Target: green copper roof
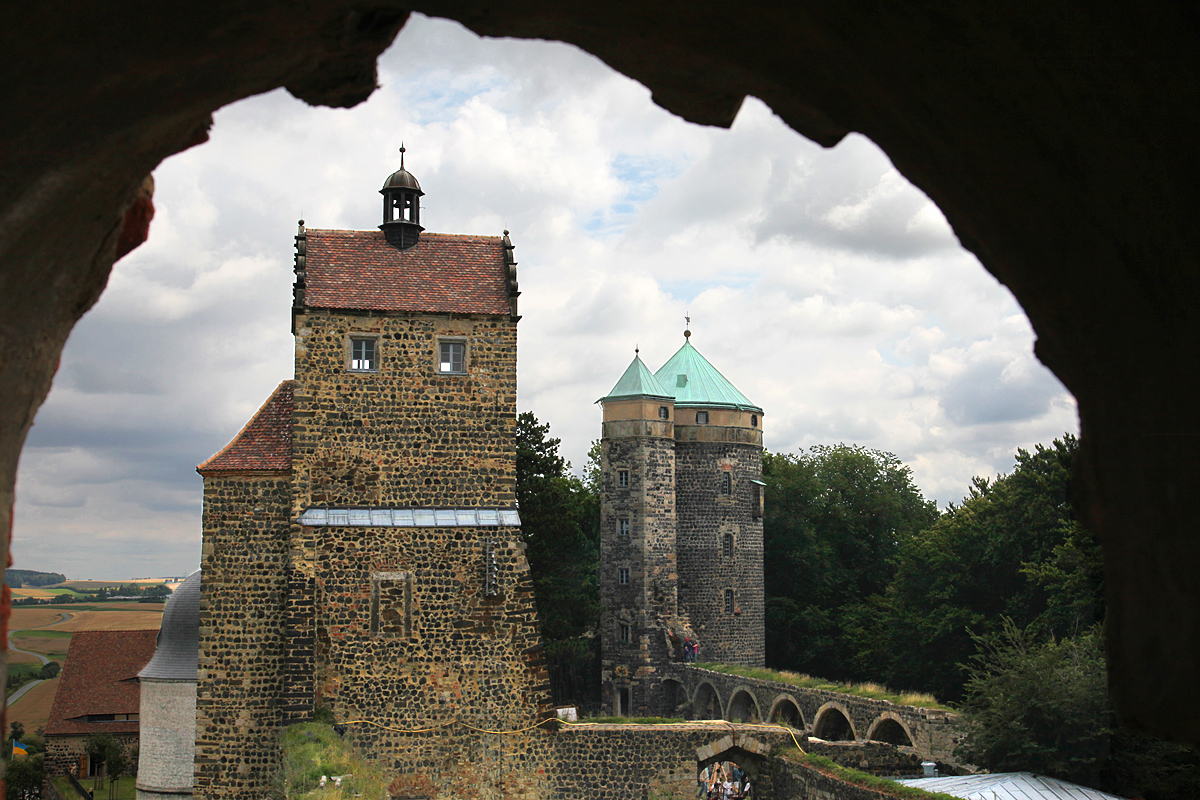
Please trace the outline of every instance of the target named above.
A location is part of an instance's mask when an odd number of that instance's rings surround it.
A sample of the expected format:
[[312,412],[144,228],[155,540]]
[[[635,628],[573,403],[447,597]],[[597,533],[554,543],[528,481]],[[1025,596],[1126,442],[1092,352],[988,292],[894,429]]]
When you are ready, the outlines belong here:
[[762,409],[758,407],[737,389],[687,341],[654,375],[659,384],[673,394],[676,407],[696,406],[730,408],[761,413]]
[[634,359],[620,379],[607,396],[601,398],[601,402],[610,400],[641,397],[649,397],[665,399],[672,399],[672,393],[666,390],[636,354]]

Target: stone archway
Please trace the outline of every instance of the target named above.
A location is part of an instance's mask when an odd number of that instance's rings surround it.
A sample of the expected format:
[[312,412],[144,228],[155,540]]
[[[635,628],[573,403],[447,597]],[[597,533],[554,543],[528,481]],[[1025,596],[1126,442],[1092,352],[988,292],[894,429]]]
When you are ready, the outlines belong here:
[[873,723],[867,734],[867,739],[902,746],[914,746],[914,740],[907,724],[893,712],[883,712],[879,718]]
[[768,718],[770,722],[781,724],[800,730],[804,730],[806,726],[802,711],[793,697],[785,694],[777,696],[774,701]]
[[679,680],[667,678],[662,681],[662,695],[666,708],[665,710],[669,716],[675,716],[682,708],[688,708],[689,700],[685,685]]
[[814,719],[812,733],[814,737],[829,741],[857,741],[857,736],[848,711],[841,703],[834,701],[824,704],[818,711]]
[[762,720],[762,715],[755,697],[747,687],[742,686],[735,689],[730,698],[724,717],[725,719],[736,722],[757,722]]
[[708,681],[703,681],[695,690],[692,700],[692,719],[722,719],[722,711],[723,707],[719,693],[715,687]]
[[[1200,606],[1200,542],[1195,541],[1190,498],[1200,493],[1194,398],[1177,376],[1197,372],[1200,320],[1191,312],[1199,296],[1196,167],[1181,155],[1200,119],[1192,21],[1184,4],[1151,1],[1135,15],[1116,16],[1083,7],[1068,15],[1051,8],[879,7],[866,14],[839,4],[750,5],[734,13],[714,3],[650,5],[630,2],[562,5],[524,2],[487,6],[456,0],[363,4],[331,0],[302,15],[283,2],[144,6],[115,0],[82,19],[63,19],[55,5],[29,5],[0,34],[4,51],[27,79],[8,82],[0,166],[7,190],[0,204],[0,351],[7,355],[0,377],[0,542],[7,543],[18,454],[72,326],[100,295],[114,256],[144,236],[148,210],[138,197],[145,177],[167,156],[206,140],[212,112],[235,100],[283,86],[308,103],[347,107],[362,101],[375,87],[374,62],[413,9],[458,20],[480,34],[561,40],[579,46],[650,88],[657,103],[694,122],[728,126],[747,93],[762,98],[791,128],[828,147],[853,130],[875,141],[905,176],[934,199],[962,241],[1019,300],[1038,335],[1037,353],[1078,399],[1082,429],[1078,499],[1082,518],[1104,544],[1111,682],[1118,711],[1128,723],[1161,736],[1200,744],[1200,618],[1177,610]],[[80,148],[79,119],[89,120],[86,148]],[[1028,48],[1029,30],[1044,47]]]

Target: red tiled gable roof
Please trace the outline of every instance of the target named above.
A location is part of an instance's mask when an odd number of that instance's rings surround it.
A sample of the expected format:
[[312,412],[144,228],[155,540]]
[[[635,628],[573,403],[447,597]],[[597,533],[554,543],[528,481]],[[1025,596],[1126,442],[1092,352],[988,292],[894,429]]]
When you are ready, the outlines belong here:
[[138,721],[86,722],[86,716],[100,714],[139,714],[140,688],[136,675],[152,658],[156,645],[158,630],[119,630],[115,631],[77,631],[72,636],[63,671],[45,730],[46,735],[84,735],[96,732],[119,733],[138,733]]
[[287,380],[282,382],[259,410],[227,446],[197,467],[197,471],[203,475],[219,472],[282,471],[291,470],[291,441],[294,380]]
[[418,244],[401,252],[388,244],[382,231],[307,229],[306,238],[305,306],[313,308],[476,314],[510,314],[510,310],[503,245],[501,237],[421,233]]

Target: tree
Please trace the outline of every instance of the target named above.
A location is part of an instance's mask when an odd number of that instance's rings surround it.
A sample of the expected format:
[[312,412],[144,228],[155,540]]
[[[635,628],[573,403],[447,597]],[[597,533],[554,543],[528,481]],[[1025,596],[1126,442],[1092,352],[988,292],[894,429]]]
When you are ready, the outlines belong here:
[[23,758],[8,758],[3,774],[5,800],[32,800],[41,796],[40,792],[44,779],[44,753],[36,753]]
[[921,689],[952,703],[962,698],[965,676],[960,665],[968,661],[977,648],[969,631],[985,636],[1000,632],[1003,617],[1044,637],[1066,638],[1097,623],[1103,616],[1102,589],[1098,546],[1074,519],[1070,503],[1070,478],[1078,442],[1067,434],[1047,447],[1038,445],[1033,452],[1018,450],[1014,472],[996,479],[975,478],[963,504],[951,506],[936,523],[903,542],[896,553],[895,574],[885,593],[864,604],[850,624],[858,649],[857,662],[874,665],[875,677],[897,687]]
[[852,658],[857,646],[847,635],[848,623],[859,615],[858,608],[869,596],[882,593],[891,579],[897,549],[938,518],[935,503],[924,499],[912,481],[911,471],[890,453],[843,444],[815,447],[803,454],[764,454],[763,474],[767,489],[764,528],[764,570],[767,624],[767,661],[774,667],[800,670],[832,678],[869,678],[871,665],[856,665]]
[[966,737],[956,753],[966,761],[996,772],[1030,771],[1078,783],[1096,785],[1109,742],[1111,711],[1107,698],[1104,652],[1097,627],[1071,638],[1038,642],[1032,634],[1017,627],[1011,619],[1003,618],[999,632],[973,637],[979,648],[967,666],[966,699],[964,704]]
[[517,497],[543,637],[555,702],[598,702],[598,656],[594,634],[599,618],[597,575],[599,548],[599,494],[569,472],[571,466],[559,454],[560,439],[549,437],[549,424],[541,424],[531,412],[519,414],[517,429]]
[[[93,733],[84,740],[84,750],[93,764],[106,767],[109,756],[115,751],[119,751],[119,745],[113,737],[106,733]],[[99,785],[100,772],[98,769],[96,785]]]

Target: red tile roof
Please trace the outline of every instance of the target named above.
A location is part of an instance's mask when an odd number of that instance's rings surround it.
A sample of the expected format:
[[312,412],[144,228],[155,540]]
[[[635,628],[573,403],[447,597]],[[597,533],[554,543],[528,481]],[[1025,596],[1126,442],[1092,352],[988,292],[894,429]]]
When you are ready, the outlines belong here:
[[291,442],[294,380],[287,380],[282,382],[259,410],[227,446],[197,467],[197,471],[203,475],[220,472],[287,471],[291,469]]
[[312,308],[478,314],[510,314],[510,309],[503,244],[501,237],[422,233],[417,245],[401,252],[388,244],[382,231],[307,229],[306,238],[305,306]]
[[76,631],[72,636],[63,671],[45,730],[46,735],[84,735],[96,732],[117,733],[138,733],[138,721],[86,722],[87,714],[139,714],[140,688],[136,675],[153,657],[158,630],[118,630],[114,631]]

